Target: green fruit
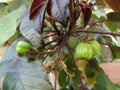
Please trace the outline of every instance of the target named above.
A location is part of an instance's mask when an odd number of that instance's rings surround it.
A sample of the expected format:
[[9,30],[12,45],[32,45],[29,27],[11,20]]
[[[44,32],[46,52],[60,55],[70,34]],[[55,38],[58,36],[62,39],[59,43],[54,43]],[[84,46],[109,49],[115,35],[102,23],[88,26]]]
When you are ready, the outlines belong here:
[[22,54],[28,53],[27,52],[31,49],[26,48],[16,47],[16,49],[17,53]]
[[95,40],[94,40],[90,42],[91,47],[92,45],[93,50],[93,54],[96,55],[101,55],[101,45]]
[[68,41],[69,46],[73,49],[75,49],[78,43],[80,42],[78,38],[74,37],[70,37]]
[[96,71],[94,68],[95,67],[93,67],[89,64],[87,64],[85,68],[85,74],[87,78],[90,78],[94,76]]
[[25,48],[30,48],[32,46],[27,42],[23,41],[19,41],[17,44],[18,47]]
[[82,42],[83,43],[79,43],[75,49],[75,57],[78,59],[87,59],[88,60],[92,58],[93,54],[93,50],[90,44]]
[[24,54],[28,52],[29,50],[30,52],[30,47],[32,46],[28,43],[24,41],[19,41],[17,44],[16,49],[17,53],[22,54]]

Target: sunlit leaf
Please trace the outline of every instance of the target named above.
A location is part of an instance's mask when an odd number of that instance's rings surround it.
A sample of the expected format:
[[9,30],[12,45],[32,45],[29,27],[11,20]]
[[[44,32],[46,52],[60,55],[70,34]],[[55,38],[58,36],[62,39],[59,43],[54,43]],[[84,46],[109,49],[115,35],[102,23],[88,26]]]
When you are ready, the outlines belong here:
[[5,5],[2,3],[0,3],[0,18],[6,15],[7,13],[8,15],[8,10],[6,9],[6,5]]
[[19,8],[23,3],[23,1],[19,0],[12,0],[8,2],[8,4],[7,8],[10,13],[12,11]]
[[118,27],[118,23],[116,22],[106,21],[105,24],[111,32],[115,32],[116,31]]
[[15,34],[16,30],[16,21],[21,14],[26,10],[25,6],[21,6],[20,8],[12,12],[6,16],[1,19],[0,20],[0,39],[1,37],[0,41],[0,45],[1,45],[6,41],[12,36]]

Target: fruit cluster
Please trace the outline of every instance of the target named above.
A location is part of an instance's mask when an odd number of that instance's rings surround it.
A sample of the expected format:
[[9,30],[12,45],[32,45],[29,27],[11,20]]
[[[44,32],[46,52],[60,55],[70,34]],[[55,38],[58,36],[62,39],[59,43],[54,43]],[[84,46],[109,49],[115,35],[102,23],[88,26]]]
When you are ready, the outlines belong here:
[[76,46],[75,51],[75,56],[77,59],[81,59],[82,60],[83,59],[87,60],[85,59],[89,60],[90,59],[95,55],[101,55],[101,45],[95,40],[90,41],[89,43],[83,42],[81,42]]

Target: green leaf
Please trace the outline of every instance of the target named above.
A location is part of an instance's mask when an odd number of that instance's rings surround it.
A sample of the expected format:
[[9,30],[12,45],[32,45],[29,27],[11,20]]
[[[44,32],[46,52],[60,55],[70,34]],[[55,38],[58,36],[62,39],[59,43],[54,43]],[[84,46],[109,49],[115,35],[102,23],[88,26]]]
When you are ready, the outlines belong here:
[[[7,8],[10,13],[12,11],[19,8],[23,3],[23,1],[21,0],[12,0],[8,2],[8,4]],[[19,3],[19,4],[18,5],[18,3]]]
[[6,76],[3,81],[2,88],[2,90],[52,90],[52,87],[48,79],[48,77],[46,73],[42,71],[42,66],[38,61],[32,62],[28,62],[28,59],[24,56],[17,56],[17,54],[15,50],[16,45],[19,40],[22,40],[20,39],[18,40],[16,40],[7,50],[2,60],[2,63],[0,63],[0,74],[2,77],[5,73],[6,75]]
[[73,49],[75,49],[77,45],[80,41],[77,37],[70,37],[68,41],[69,46]]
[[115,45],[119,44],[118,43],[115,37],[113,36],[107,35],[103,35],[99,37],[99,41],[103,43]]
[[116,59],[120,59],[120,47],[112,45],[109,46],[112,52],[113,58]]
[[96,71],[94,67],[92,65],[88,64],[87,64],[85,68],[85,74],[87,78],[90,78],[94,76],[95,75],[95,71]]
[[94,90],[120,90],[120,86],[116,85],[117,84],[112,83],[102,70],[101,70],[97,76],[96,81],[96,83],[93,89]]
[[97,18],[104,17],[105,17],[105,13],[102,12],[98,10],[96,11],[91,12],[94,14],[92,15],[96,15]]
[[75,67],[73,61],[70,57],[66,57],[65,61],[65,65],[66,64],[68,69],[72,71]]
[[105,24],[107,27],[111,32],[115,32],[117,30],[118,24],[117,22],[107,21],[106,20]]
[[64,88],[69,84],[69,78],[66,77],[68,77],[65,71],[63,70],[61,70],[59,74],[58,81],[61,87]]
[[6,41],[12,36],[15,34],[16,30],[16,21],[21,14],[25,11],[25,6],[21,6],[20,8],[12,12],[6,16],[1,19],[0,20],[0,39],[1,37],[0,41],[0,45],[1,45]]
[[7,14],[8,14],[8,12],[5,5],[2,3],[0,3],[0,18],[1,18]]
[[107,19],[111,21],[113,21],[120,22],[120,12],[111,12],[107,14]]

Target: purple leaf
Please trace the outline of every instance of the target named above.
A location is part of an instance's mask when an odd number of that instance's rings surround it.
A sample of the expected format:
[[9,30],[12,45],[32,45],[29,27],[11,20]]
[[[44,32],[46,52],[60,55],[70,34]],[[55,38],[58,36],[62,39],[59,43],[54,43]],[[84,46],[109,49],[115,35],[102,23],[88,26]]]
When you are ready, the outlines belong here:
[[47,10],[48,14],[55,20],[59,22],[64,26],[66,26],[68,21],[68,19],[70,16],[70,11],[68,7],[69,3],[70,3],[69,0],[50,0],[48,5]]
[[88,7],[84,7],[83,6],[82,11],[84,15],[84,28],[89,22],[92,14],[92,10]]
[[35,22],[36,21],[32,20],[29,19],[29,15],[26,15],[23,20],[20,26],[20,31],[23,36],[29,41],[31,42],[33,46],[39,46],[41,44],[41,40],[42,38],[40,34],[41,33],[37,33],[39,32],[34,28],[35,24]]
[[49,0],[33,0],[33,2],[30,9],[30,19],[32,19],[38,14],[40,9],[41,9],[42,5],[44,5],[46,2],[47,1]]
[[41,34],[42,34],[42,30],[44,18],[47,5],[49,0],[34,0],[31,6],[30,11],[30,16],[29,16],[32,21],[33,19],[34,23],[34,29],[40,33]]
[[50,86],[50,82],[48,80],[47,74],[41,69],[44,69],[40,66],[42,66],[38,61],[32,62],[28,62],[28,60],[26,56],[20,56],[22,57],[17,56],[16,49],[17,42],[20,40],[23,40],[23,38],[19,39],[18,39],[7,49],[5,54],[0,63],[0,78],[4,75],[5,75],[2,85],[2,90],[19,90],[17,89],[22,90],[53,90],[51,84]]
[[38,15],[36,17],[33,21],[34,21],[34,26],[35,30],[37,30],[41,35],[42,33],[42,31],[44,19],[45,14],[44,16],[46,8],[48,3],[47,3],[43,5],[39,11]]

